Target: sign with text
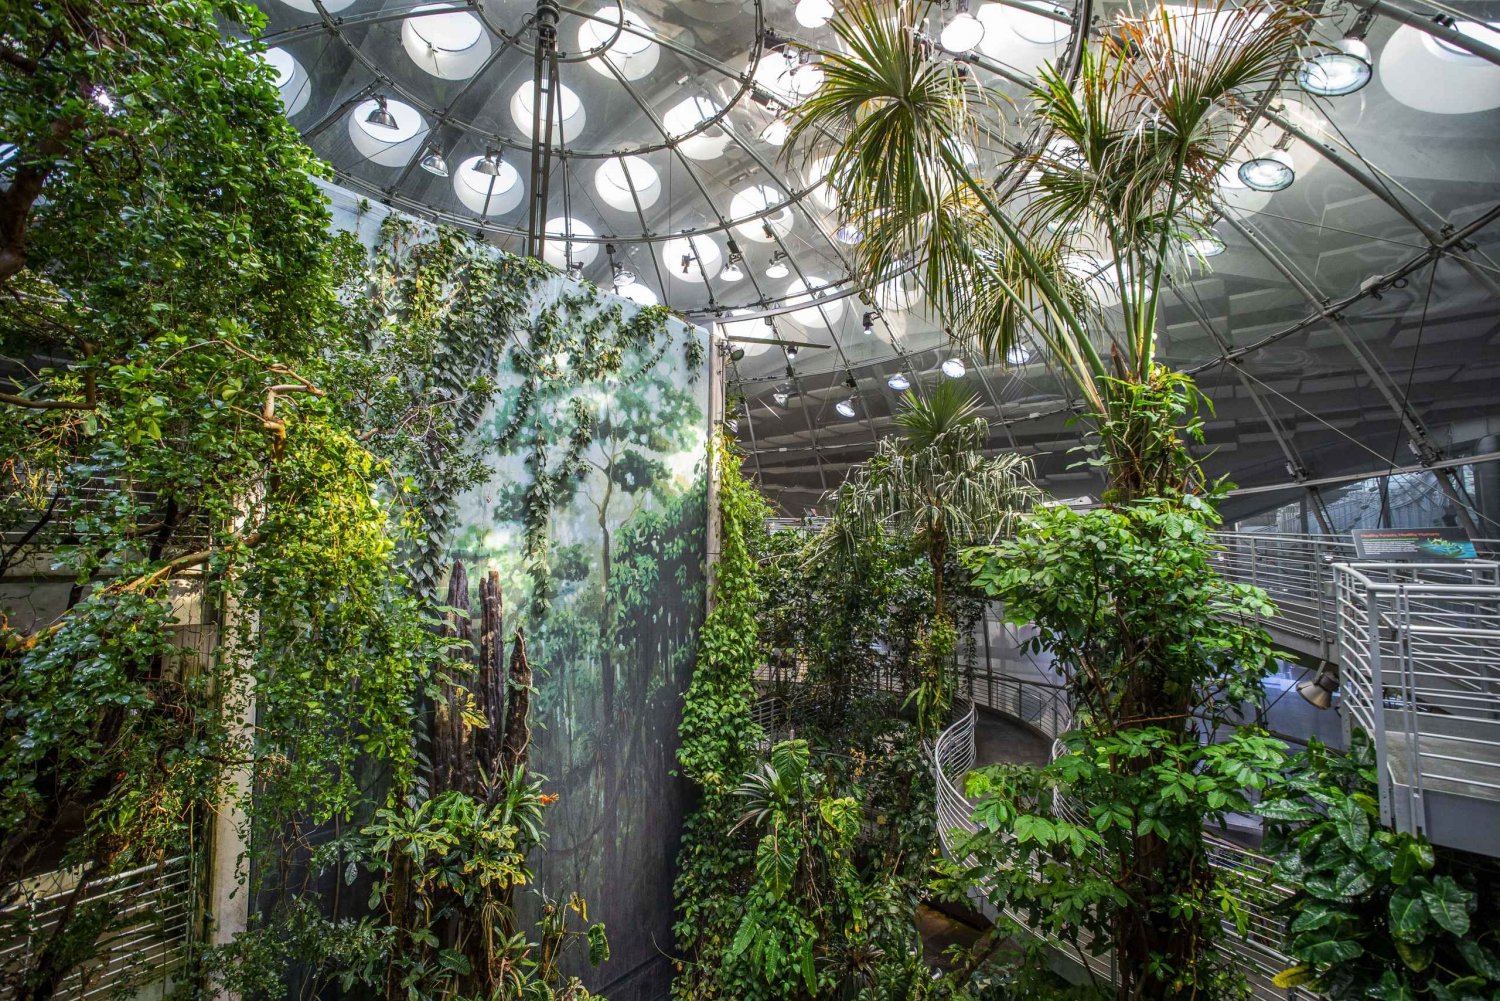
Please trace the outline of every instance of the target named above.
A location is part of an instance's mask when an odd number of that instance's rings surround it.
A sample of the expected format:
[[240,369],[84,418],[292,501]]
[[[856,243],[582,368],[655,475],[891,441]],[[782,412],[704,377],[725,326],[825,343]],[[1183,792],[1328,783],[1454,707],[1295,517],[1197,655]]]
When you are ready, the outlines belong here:
[[1352,532],[1358,558],[1363,560],[1429,562],[1477,559],[1476,548],[1462,529],[1445,527],[1425,529],[1359,529]]

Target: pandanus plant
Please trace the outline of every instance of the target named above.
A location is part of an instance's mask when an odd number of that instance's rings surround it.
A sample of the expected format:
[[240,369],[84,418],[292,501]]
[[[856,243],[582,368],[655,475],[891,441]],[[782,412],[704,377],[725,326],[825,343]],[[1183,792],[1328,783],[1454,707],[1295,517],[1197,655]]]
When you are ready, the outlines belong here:
[[[1215,216],[1216,183],[1247,130],[1253,103],[1274,87],[1308,31],[1312,18],[1298,3],[1261,3],[1158,7],[1118,18],[1080,50],[1075,73],[1045,64],[1030,94],[1031,139],[999,163],[1000,179],[980,173],[973,150],[1006,147],[997,110],[1003,98],[963,62],[950,57],[921,32],[928,3],[848,0],[830,23],[842,45],[823,54],[824,84],[798,107],[786,147],[797,156],[827,157],[827,178],[849,220],[867,235],[856,251],[856,268],[872,282],[911,269],[950,334],[994,360],[1010,357],[1028,335],[1041,344],[1097,422],[1126,420],[1148,385],[1191,394],[1185,379],[1170,379],[1155,362],[1161,292],[1172,271],[1193,264],[1194,244]],[[1124,451],[1107,457],[1110,486],[1126,497],[1184,488],[1184,482],[1157,482]]]

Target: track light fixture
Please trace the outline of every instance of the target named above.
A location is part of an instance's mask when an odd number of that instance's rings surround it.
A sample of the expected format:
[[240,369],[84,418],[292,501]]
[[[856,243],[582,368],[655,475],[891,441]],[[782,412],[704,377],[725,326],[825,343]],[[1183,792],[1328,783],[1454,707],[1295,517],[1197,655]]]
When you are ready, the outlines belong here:
[[785,347],[785,353],[789,361],[796,358],[798,354],[798,347],[794,344],[787,344]]
[[1331,707],[1333,693],[1340,688],[1337,666],[1324,662],[1314,681],[1301,683],[1297,687],[1298,694],[1317,709],[1325,710]]
[[1290,134],[1285,134],[1273,149],[1240,165],[1238,172],[1239,179],[1247,188],[1262,192],[1278,192],[1292,185],[1296,175],[1293,161],[1286,148],[1290,143]]
[[962,359],[954,357],[946,360],[941,364],[941,370],[944,375],[950,378],[962,378],[966,373],[966,366]]
[[429,146],[419,163],[423,170],[440,177],[449,177],[449,169],[446,161],[440,150],[435,146]]
[[856,417],[857,413],[856,405],[853,397],[838,402],[835,406],[836,411],[842,416],[849,419]]
[[492,177],[496,177],[500,175],[503,162],[503,155],[501,149],[494,147],[487,147],[484,157],[476,161],[473,168],[475,172]]
[[1357,92],[1368,84],[1374,74],[1371,50],[1364,40],[1374,15],[1373,9],[1367,9],[1359,15],[1348,33],[1330,48],[1323,49],[1305,59],[1296,72],[1297,85],[1309,93],[1324,97],[1344,96]]
[[866,335],[870,335],[873,333],[875,321],[877,317],[877,313],[872,310],[863,312],[862,321],[862,332]]
[[612,283],[617,290],[635,283],[637,275],[624,264],[616,260],[616,247],[611,243],[607,243],[605,247],[610,266]]
[[777,406],[785,408],[790,397],[790,393],[783,387],[779,387],[773,392],[772,397]]
[[890,389],[897,392],[904,392],[910,388],[910,382],[903,374],[897,373],[890,376],[887,380],[887,384]]
[[370,111],[366,118],[367,124],[383,128],[394,130],[399,128],[397,120],[389,110],[387,98],[383,95],[377,95],[375,99],[377,106]]
[[782,251],[778,250],[773,253],[769,264],[765,272],[767,278],[776,279],[785,278],[790,272],[786,264],[787,255]]

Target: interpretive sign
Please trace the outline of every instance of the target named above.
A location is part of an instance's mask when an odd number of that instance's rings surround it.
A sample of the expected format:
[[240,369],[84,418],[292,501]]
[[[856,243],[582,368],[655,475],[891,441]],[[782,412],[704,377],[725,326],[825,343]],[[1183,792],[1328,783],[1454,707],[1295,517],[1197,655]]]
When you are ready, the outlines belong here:
[[1478,558],[1475,547],[1462,529],[1445,527],[1424,529],[1358,529],[1352,531],[1357,557],[1362,560],[1432,562],[1450,560],[1470,560]]

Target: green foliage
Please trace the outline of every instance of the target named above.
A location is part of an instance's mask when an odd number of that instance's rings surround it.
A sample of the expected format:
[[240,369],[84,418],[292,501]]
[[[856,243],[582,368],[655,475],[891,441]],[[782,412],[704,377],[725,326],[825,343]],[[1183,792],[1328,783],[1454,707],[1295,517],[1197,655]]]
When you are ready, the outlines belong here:
[[325,986],[336,984],[344,991],[389,998],[497,998],[584,1001],[592,997],[575,978],[562,975],[558,964],[568,949],[581,946],[595,965],[609,956],[602,923],[588,923],[587,904],[575,895],[564,903],[544,899],[535,937],[520,928],[513,902],[517,890],[535,881],[525,859],[543,840],[543,810],[553,798],[541,792],[541,783],[517,771],[505,779],[503,791],[492,803],[454,790],[377,813],[373,822],[338,847],[345,862],[334,875],[351,885],[361,873],[372,876],[369,905],[380,917],[335,921],[324,917],[304,900],[296,899],[212,957],[209,965],[216,982],[248,1001],[271,1000],[288,996],[287,970],[299,978],[291,996],[312,998]]
[[[921,954],[913,917],[934,849],[926,756],[910,725],[898,718],[902,696],[924,672],[933,601],[930,567],[904,542],[879,534],[821,558],[823,542],[796,531],[763,536],[764,503],[737,472],[725,470],[725,522],[716,605],[705,628],[703,650],[733,650],[734,661],[701,661],[685,708],[682,759],[700,787],[700,807],[689,820],[677,890],[679,947],[686,958],[673,992],[684,999],[923,998],[937,988]],[[795,726],[801,738],[756,754],[757,729],[751,725],[752,671],[765,660],[771,665],[776,727]]]
[[1215,570],[1212,530],[1218,519],[1209,502],[1190,494],[1176,500],[1162,499],[1077,511],[1060,505],[1037,508],[1014,540],[967,554],[977,585],[1005,605],[1006,619],[1017,624],[1035,623],[1039,632],[1025,644],[1028,652],[1049,652],[1065,667],[1076,712],[1105,731],[1157,722],[1181,733],[1190,723],[1189,709],[1205,708],[1220,716],[1226,707],[1257,699],[1261,681],[1275,666],[1266,632],[1245,623],[1274,615],[1274,607],[1259,588],[1225,581]]
[[744,862],[745,848],[727,834],[735,822],[734,788],[750,765],[758,729],[752,721],[753,673],[758,663],[758,629],[756,616],[761,596],[756,579],[755,546],[770,510],[753,486],[742,478],[729,441],[721,437],[712,444],[713,468],[718,478],[719,555],[711,588],[711,608],[700,633],[698,662],[683,705],[678,761],[681,774],[691,782],[700,798],[684,823],[674,895],[679,911],[674,933],[688,971],[673,986],[678,997],[710,997],[712,968],[729,944],[739,910],[729,882]]
[[[42,615],[17,614],[0,624],[0,881],[11,903],[20,878],[41,868],[76,867],[78,894],[123,871],[194,850],[211,801],[229,809],[245,800],[230,778],[248,767],[260,831],[281,833],[290,815],[312,824],[348,816],[369,798],[354,773],[363,755],[384,759],[398,781],[411,770],[415,704],[434,654],[424,611],[406,592],[392,544],[409,523],[378,494],[390,471],[366,442],[415,433],[376,425],[329,394],[357,353],[338,293],[356,265],[351,240],[330,238],[324,197],[312,180],[322,169],[285,119],[271,75],[249,47],[223,38],[225,23],[256,29],[261,16],[249,3],[180,0],[90,5],[59,1],[6,6],[0,16],[0,133],[19,149],[0,171],[0,349],[8,358],[43,359],[0,392],[0,526],[21,541],[0,552],[0,565],[56,569],[70,579],[40,587]],[[80,909],[2,975],[45,994],[118,917]],[[258,725],[241,728],[238,719],[253,688]]]
[[1380,823],[1374,747],[1363,731],[1355,731],[1349,752],[1340,754],[1315,741],[1290,762],[1283,780],[1269,789],[1258,810],[1268,821],[1267,852],[1277,860],[1276,877],[1294,890],[1288,906],[1288,950],[1300,963],[1277,977],[1284,986],[1301,984],[1335,999],[1379,998],[1394,1001],[1456,1001],[1500,996],[1500,876],[1494,861],[1436,849],[1423,838],[1393,831]]
[[[1252,727],[1233,728],[1242,706],[1259,700],[1262,680],[1274,665],[1267,635],[1249,622],[1275,614],[1263,591],[1223,580],[1213,568],[1215,512],[1210,501],[1186,493],[1079,511],[1060,506],[1038,508],[1011,541],[966,555],[977,585],[1003,604],[1008,621],[1037,627],[1027,652],[1052,654],[1064,675],[1077,729],[1064,740],[1065,753],[1041,770],[1018,767],[987,770],[973,787],[982,831],[955,855],[972,857],[951,874],[950,892],[979,881],[996,905],[1023,913],[1072,949],[1116,949],[1121,988],[1159,997],[1192,990],[1209,997],[1234,996],[1243,984],[1215,958],[1212,946],[1223,935],[1221,919],[1244,923],[1244,911],[1229,875],[1210,865],[1202,830],[1245,808],[1283,762],[1283,746]],[[1133,421],[1157,421],[1163,435],[1175,436],[1177,396],[1140,394],[1146,411]]]

